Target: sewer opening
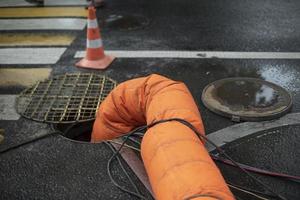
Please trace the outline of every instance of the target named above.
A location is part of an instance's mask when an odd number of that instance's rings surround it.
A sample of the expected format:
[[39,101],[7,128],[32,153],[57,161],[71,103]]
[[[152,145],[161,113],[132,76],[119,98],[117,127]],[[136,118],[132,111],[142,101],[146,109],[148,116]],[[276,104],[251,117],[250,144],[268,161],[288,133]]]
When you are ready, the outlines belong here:
[[[91,138],[92,128],[93,130],[93,125],[94,121],[87,121],[89,122],[84,122],[76,124],[53,124],[54,129],[58,130],[63,133],[61,134],[62,136],[72,140],[84,142],[90,142]],[[68,130],[69,129],[71,130]]]
[[[53,129],[60,131],[62,136],[71,140],[82,142],[90,142],[91,140],[91,135],[93,128],[94,121],[89,121],[87,122],[83,122],[75,124],[67,124],[63,123],[59,124],[52,124]],[[137,149],[139,149],[142,140],[142,136],[134,135],[129,138],[128,139],[125,146],[128,145]],[[124,139],[123,137],[118,138],[120,139],[109,141],[115,144],[119,144],[120,145]],[[137,132],[137,134],[142,135],[146,132],[144,131],[140,132]],[[135,152],[139,157],[140,157],[139,153]]]

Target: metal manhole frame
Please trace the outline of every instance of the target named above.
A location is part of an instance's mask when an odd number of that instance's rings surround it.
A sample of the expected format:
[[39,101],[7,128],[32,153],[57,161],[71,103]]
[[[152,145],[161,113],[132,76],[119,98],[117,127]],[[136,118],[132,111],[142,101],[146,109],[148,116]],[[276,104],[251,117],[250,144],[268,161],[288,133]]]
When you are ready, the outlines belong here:
[[[219,147],[223,148],[222,147],[234,141],[247,137],[265,130],[268,130],[281,127],[288,126],[300,125],[300,113],[290,113],[278,119],[270,121],[258,122],[246,122],[233,125],[217,131],[209,134],[206,136]],[[209,152],[213,152],[217,150],[215,146],[214,146],[207,142],[206,147],[206,148]]]
[[[94,73],[86,73],[76,72],[74,73],[70,73],[60,74],[49,78],[42,81],[39,81],[35,84],[28,88],[27,88],[20,93],[16,99],[15,104],[16,111],[23,117],[34,121],[39,122],[55,124],[65,124],[78,123],[87,122],[95,120],[99,106],[108,95],[117,85],[117,81],[116,81],[105,75],[98,74]],[[45,83],[50,82],[56,79],[59,80],[60,77],[67,77],[76,76],[78,77],[77,82],[80,76],[90,76],[90,80],[91,78],[96,77],[100,79],[100,80],[103,79],[102,83],[99,83],[99,86],[101,86],[97,103],[97,107],[92,110],[95,110],[93,117],[92,117],[88,119],[80,119],[69,121],[65,121],[64,122],[63,117],[59,120],[55,121],[51,120],[47,120],[46,116],[42,119],[34,118],[30,116],[23,114],[26,112],[21,112],[20,109],[19,103],[21,98],[26,98],[27,93],[33,89],[34,87],[38,87],[41,83]],[[108,81],[111,83],[111,88],[108,93],[103,93],[103,91],[105,87],[105,82]],[[68,102],[73,96],[73,89],[72,91],[72,95],[64,97],[68,98]],[[86,96],[82,95],[81,100],[85,98],[90,98],[90,96]],[[54,102],[57,100],[58,95],[51,101]],[[89,83],[90,85],[87,85],[86,90],[88,90],[91,84]],[[31,96],[35,96],[32,93]],[[51,108],[53,107],[49,107],[49,111]],[[29,106],[29,102],[27,106]],[[74,87],[77,86],[76,84]],[[31,98],[30,103],[32,100]],[[64,109],[67,110],[67,108]],[[79,97],[74,97],[77,98]],[[68,106],[67,104],[66,107]],[[25,110],[27,109],[26,107]]]
[[[206,85],[202,92],[201,96],[201,100],[206,108],[207,108],[214,113],[218,114],[224,117],[229,118],[233,121],[235,122],[248,121],[253,122],[271,120],[276,119],[288,113],[292,108],[293,102],[291,93],[286,90],[282,87],[271,82],[263,80],[258,78],[244,77],[232,77],[228,78],[220,79]],[[205,93],[209,87],[210,87],[216,83],[221,81],[240,80],[243,79],[247,81],[259,80],[260,82],[264,82],[270,86],[274,89],[275,88],[280,90],[286,94],[289,99],[288,106],[287,104],[286,108],[280,111],[274,112],[268,115],[262,115],[255,117],[247,115],[236,115],[233,113],[225,112],[222,110],[217,109],[206,102],[205,97]]]

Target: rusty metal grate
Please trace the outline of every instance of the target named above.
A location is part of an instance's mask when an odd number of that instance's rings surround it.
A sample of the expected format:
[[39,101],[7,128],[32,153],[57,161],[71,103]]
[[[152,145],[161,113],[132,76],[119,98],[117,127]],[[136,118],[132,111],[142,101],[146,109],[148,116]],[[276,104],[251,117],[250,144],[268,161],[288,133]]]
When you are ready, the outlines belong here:
[[105,76],[89,73],[67,73],[69,74],[60,75],[38,83],[32,87],[23,91],[17,99],[16,104],[17,112],[27,118],[37,121],[55,123],[63,123],[82,122],[95,119],[97,110],[98,110],[100,104],[116,85],[115,81]]

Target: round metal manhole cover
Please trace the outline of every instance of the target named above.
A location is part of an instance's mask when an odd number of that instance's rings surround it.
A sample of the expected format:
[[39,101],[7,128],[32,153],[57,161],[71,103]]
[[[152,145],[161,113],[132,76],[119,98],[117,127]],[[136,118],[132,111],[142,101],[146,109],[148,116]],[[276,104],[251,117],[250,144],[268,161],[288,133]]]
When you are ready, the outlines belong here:
[[18,113],[25,117],[36,121],[54,123],[64,123],[83,122],[95,119],[97,111],[101,102],[105,99],[112,89],[116,87],[116,82],[108,77],[101,75],[89,73],[70,73],[68,74],[60,75],[38,83],[32,87],[27,89],[20,94],[16,102],[16,108]]
[[110,15],[105,19],[100,21],[101,26],[111,29],[122,30],[134,30],[142,28],[149,25],[150,22],[149,19],[143,16],[137,15]]
[[234,121],[257,121],[273,119],[281,116],[288,112],[292,105],[292,100],[290,94],[286,90],[279,86],[263,80],[254,78],[228,78],[220,80],[214,82],[205,87],[202,94],[202,100],[205,106],[212,111],[226,117],[230,117]]

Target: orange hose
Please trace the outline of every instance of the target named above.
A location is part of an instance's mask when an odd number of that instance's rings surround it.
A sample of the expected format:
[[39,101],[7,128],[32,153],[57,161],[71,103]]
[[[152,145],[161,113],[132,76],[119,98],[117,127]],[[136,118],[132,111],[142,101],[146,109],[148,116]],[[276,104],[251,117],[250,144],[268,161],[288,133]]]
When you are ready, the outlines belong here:
[[[215,199],[230,200],[235,199],[228,188],[220,172],[211,159],[203,144],[191,129],[178,122],[173,121],[159,124],[147,130],[141,145],[141,155],[155,195],[156,199],[161,200],[205,199],[206,200]],[[115,89],[110,94],[101,105],[93,128],[92,138],[92,142],[112,139],[125,133],[140,125],[149,124],[160,120],[174,118],[180,118],[190,122],[202,134],[204,134],[204,129],[200,114],[191,94],[183,83],[173,81],[164,77],[157,75],[152,75],[147,77],[135,79],[122,83]]]

